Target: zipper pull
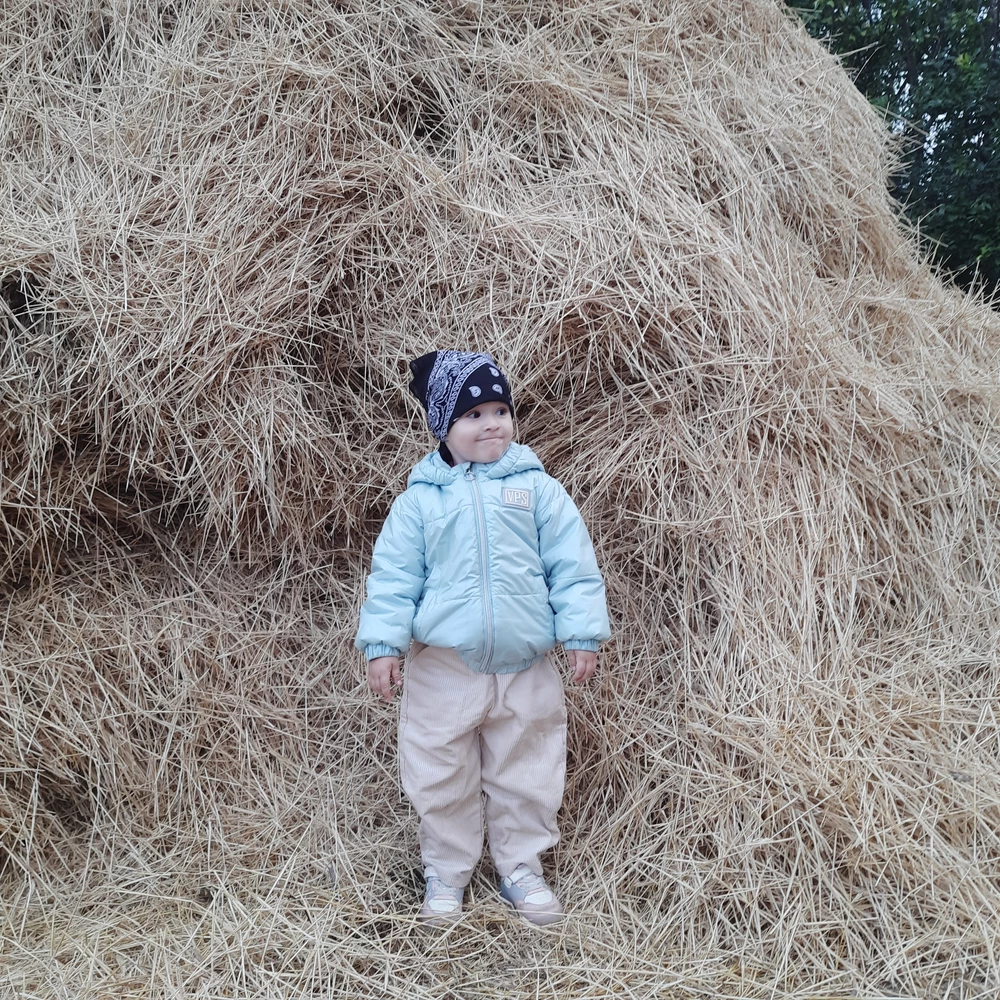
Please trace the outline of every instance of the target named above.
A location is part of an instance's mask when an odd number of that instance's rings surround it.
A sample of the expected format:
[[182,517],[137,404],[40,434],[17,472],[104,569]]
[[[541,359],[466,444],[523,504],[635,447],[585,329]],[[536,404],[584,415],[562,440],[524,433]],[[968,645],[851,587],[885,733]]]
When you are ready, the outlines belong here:
[[473,471],[472,472],[472,467],[471,462],[469,467],[465,474],[465,478],[470,481],[475,479],[475,475]]

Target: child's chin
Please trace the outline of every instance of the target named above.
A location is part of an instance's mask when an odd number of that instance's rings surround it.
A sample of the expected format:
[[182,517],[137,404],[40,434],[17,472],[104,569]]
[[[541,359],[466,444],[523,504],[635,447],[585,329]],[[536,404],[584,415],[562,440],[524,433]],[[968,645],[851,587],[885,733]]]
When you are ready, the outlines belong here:
[[475,460],[482,463],[493,461],[499,458],[507,447],[501,443],[482,447],[479,452],[480,457]]

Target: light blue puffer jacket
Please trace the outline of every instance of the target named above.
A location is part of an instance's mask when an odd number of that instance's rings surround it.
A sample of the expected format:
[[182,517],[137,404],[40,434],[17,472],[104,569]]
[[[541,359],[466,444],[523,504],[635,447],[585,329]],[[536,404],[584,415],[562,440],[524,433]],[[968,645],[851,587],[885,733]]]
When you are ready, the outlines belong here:
[[483,673],[509,673],[528,668],[559,641],[568,649],[596,649],[610,634],[604,586],[589,535],[579,511],[559,482],[546,474],[541,463],[529,447],[513,443],[499,460],[488,464],[468,463],[449,468],[437,451],[424,458],[410,473],[407,490],[396,499],[376,543],[355,645],[369,658],[403,654],[412,639],[430,645],[455,649],[472,670]]

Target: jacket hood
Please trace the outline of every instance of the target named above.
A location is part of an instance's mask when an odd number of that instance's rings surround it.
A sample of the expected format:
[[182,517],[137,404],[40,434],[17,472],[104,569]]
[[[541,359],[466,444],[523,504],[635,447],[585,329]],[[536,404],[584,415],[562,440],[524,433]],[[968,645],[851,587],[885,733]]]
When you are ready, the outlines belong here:
[[[528,446],[513,442],[504,454],[495,462],[479,466],[485,473],[488,478],[497,479],[516,473],[531,470],[544,471],[542,463]],[[446,464],[439,452],[436,450],[424,458],[412,469],[407,482],[407,487],[423,482],[443,486],[448,485],[464,474],[467,464],[452,467]]]

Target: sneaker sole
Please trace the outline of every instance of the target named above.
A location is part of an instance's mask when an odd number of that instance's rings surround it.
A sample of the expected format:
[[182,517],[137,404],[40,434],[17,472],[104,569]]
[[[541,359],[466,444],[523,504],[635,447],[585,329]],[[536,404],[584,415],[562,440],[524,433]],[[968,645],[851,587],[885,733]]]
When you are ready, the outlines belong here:
[[518,916],[534,926],[546,926],[564,920],[565,914],[562,910],[557,912],[549,911],[528,911],[518,908],[516,904],[501,894],[499,899]]

